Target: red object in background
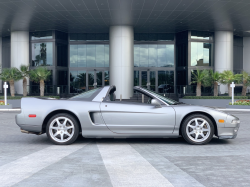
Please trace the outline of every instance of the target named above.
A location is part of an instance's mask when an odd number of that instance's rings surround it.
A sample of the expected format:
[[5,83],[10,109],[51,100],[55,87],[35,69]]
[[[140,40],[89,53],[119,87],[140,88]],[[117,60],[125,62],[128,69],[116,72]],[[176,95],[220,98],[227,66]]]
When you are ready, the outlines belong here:
[[36,114],[30,114],[29,117],[36,117]]

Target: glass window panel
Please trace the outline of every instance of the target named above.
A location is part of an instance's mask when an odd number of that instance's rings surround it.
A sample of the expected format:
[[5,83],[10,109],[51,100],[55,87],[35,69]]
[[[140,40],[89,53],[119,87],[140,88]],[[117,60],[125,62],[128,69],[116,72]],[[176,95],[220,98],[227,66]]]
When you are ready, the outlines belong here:
[[167,58],[166,67],[173,67],[174,65],[174,45],[166,45],[166,52]]
[[94,89],[94,71],[89,71],[88,74],[88,90]]
[[105,45],[105,67],[109,67],[109,45]]
[[192,42],[191,45],[191,66],[210,66],[211,64],[211,54],[212,44],[206,43],[196,42]]
[[108,85],[109,85],[109,71],[105,71],[104,74],[104,80],[105,82],[104,81],[105,86]]
[[70,93],[77,93],[77,87],[78,89],[77,80],[77,71],[70,71]]
[[77,67],[77,58],[78,56],[77,47],[78,49],[77,45],[70,45],[70,67]]
[[158,67],[166,67],[166,56],[167,58],[166,51],[166,45],[158,45]]
[[52,35],[52,31],[40,31],[38,32],[32,32],[31,35],[31,40],[46,39],[52,39],[53,38]]
[[87,67],[96,67],[96,52],[95,45],[87,45]]
[[82,90],[80,91],[86,91],[86,71],[78,71],[77,79],[78,83],[78,89],[81,89],[78,91]]
[[134,71],[134,86],[139,86],[139,71]]
[[141,83],[142,87],[148,88],[147,87],[147,71],[141,71]]
[[46,65],[53,65],[53,48],[52,47],[53,43],[51,41],[50,43],[46,43],[46,47],[47,45],[46,50],[46,62],[47,60]]
[[96,77],[97,87],[102,87],[102,84],[103,80],[102,82],[103,78],[102,75],[102,71],[96,71]]
[[104,67],[104,59],[105,61],[104,52],[104,45],[96,45],[96,67]]
[[166,71],[158,71],[158,92],[161,93],[166,93],[167,86],[166,77]]
[[149,67],[157,67],[157,45],[149,45]]
[[148,67],[148,45],[140,45],[140,65],[138,66],[143,67]]
[[77,48],[78,46],[77,55],[77,63],[78,63],[77,67],[86,67],[86,45],[78,45]]
[[139,67],[140,61],[140,45],[134,45],[134,67]]
[[48,66],[53,65],[53,46],[52,48],[53,43],[51,42],[47,42],[49,43],[33,43],[32,46],[32,66]]
[[155,76],[155,71],[150,71],[150,89],[153,91],[155,91],[155,79],[156,81]]

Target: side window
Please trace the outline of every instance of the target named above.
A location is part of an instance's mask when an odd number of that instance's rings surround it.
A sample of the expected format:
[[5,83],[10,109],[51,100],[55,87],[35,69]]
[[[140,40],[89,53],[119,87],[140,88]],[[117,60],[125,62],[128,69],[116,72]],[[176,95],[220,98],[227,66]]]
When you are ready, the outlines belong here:
[[132,98],[131,96],[130,102],[135,102],[140,103],[151,104],[152,97],[151,97],[136,90],[134,90],[134,93]]

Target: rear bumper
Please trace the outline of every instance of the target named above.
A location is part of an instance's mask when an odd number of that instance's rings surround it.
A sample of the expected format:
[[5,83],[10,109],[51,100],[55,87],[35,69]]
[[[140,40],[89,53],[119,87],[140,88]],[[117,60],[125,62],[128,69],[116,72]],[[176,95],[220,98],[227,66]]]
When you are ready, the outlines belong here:
[[25,117],[21,112],[19,115],[18,113],[15,117],[16,124],[21,128],[19,129],[26,131],[36,133],[40,133],[42,131],[42,127],[39,125],[32,125],[37,123],[29,124],[27,124],[26,121]]

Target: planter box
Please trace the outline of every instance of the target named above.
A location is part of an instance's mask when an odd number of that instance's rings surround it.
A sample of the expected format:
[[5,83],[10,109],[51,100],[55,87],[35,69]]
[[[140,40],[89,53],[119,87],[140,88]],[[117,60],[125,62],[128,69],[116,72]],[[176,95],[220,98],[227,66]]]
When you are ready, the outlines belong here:
[[12,109],[12,104],[8,104],[10,105],[0,105],[0,109]]
[[250,106],[244,105],[227,105],[226,108],[230,108],[239,109],[250,109]]
[[229,103],[229,102],[233,101],[230,99],[179,99],[179,101],[184,103],[189,104],[203,106],[216,107],[225,108]]

